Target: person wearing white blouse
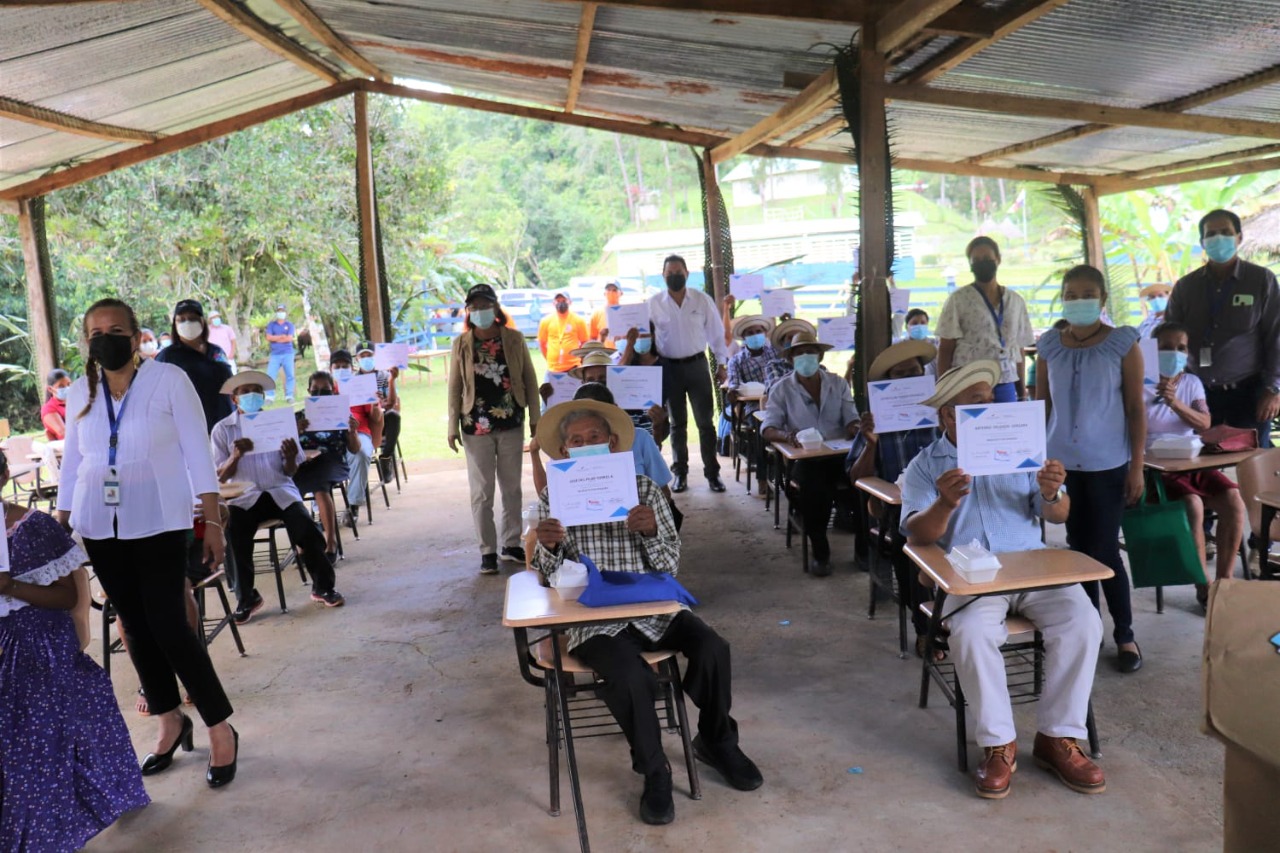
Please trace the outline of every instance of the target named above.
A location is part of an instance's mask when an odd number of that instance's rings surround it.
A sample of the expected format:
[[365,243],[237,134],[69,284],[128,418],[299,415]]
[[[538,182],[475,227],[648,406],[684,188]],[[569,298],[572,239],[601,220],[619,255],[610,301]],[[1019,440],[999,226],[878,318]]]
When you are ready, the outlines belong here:
[[[214,788],[234,780],[239,737],[227,721],[233,710],[203,644],[187,621],[184,596],[187,534],[192,530],[192,496],[198,496],[205,519],[221,519],[218,486],[201,403],[189,379],[179,368],[139,357],[140,329],[131,306],[117,299],[102,299],[87,310],[81,327],[89,349],[85,375],[73,385],[68,398],[67,436],[58,499],[58,521],[79,533],[103,588],[120,615],[128,641],[128,649],[154,716],[160,723],[156,749],[142,761],[143,776],[167,770],[178,747],[193,750],[193,723],[181,710],[175,675],[181,680],[209,731],[210,755],[205,780]],[[222,535],[205,535],[203,557],[211,568],[221,563],[225,554]],[[205,521],[208,527],[221,528],[219,521]]]

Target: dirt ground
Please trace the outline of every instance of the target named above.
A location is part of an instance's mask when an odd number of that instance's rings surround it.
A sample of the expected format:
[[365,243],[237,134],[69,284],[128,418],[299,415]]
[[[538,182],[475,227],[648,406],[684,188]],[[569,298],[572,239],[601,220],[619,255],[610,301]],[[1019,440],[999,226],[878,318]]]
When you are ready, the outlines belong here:
[[[676,822],[668,827],[645,827],[636,816],[642,779],[632,773],[621,737],[581,741],[578,750],[590,835],[596,851],[662,850],[739,851],[817,850],[1080,851],[1136,850],[1197,851],[1220,849],[1222,747],[1199,732],[1202,620],[1190,588],[1168,590],[1166,613],[1157,616],[1152,590],[1135,592],[1135,629],[1147,663],[1135,676],[1117,674],[1110,640],[1101,658],[1093,697],[1109,791],[1096,797],[1074,794],[1028,760],[1021,763],[1007,800],[981,801],[955,763],[953,714],[936,692],[928,710],[917,708],[920,663],[897,655],[896,617],[888,605],[874,621],[866,619],[867,575],[853,567],[851,536],[834,533],[836,573],[822,580],[801,573],[798,548],[788,551],[759,500],[729,478],[728,494],[714,495],[696,473],[680,504],[687,514],[681,579],[703,602],[698,612],[733,644],[734,704],[744,748],[761,766],[766,785],[751,794],[732,790],[710,769],[702,767],[703,799],[689,800],[677,737],[667,736],[667,753],[676,769]],[[89,845],[95,851],[221,850],[286,851],[571,851],[577,845],[567,779],[562,773],[563,816],[549,817],[542,693],[519,678],[511,632],[500,625],[507,562],[500,577],[479,576],[462,462],[420,462],[388,511],[379,501],[359,543],[349,541],[337,577],[348,606],[330,611],[310,603],[296,573],[285,580],[291,611],[280,614],[270,582],[260,583],[269,605],[243,632],[249,656],[238,658],[229,636],[218,638],[212,654],[237,711],[232,720],[242,737],[238,780],[213,792],[204,783],[208,738],[197,722],[196,749],[147,783],[153,805],[127,816]],[[155,723],[132,712],[137,680],[125,656],[113,658],[116,690],[140,755],[154,743]],[[1016,709],[1021,748],[1029,754],[1034,730],[1034,705]]]

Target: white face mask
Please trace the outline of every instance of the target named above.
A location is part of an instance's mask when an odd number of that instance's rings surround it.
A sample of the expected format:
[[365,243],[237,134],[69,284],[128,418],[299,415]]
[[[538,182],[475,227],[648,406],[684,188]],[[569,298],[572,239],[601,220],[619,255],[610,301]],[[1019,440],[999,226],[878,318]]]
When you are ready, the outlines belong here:
[[155,341],[143,341],[140,345],[140,351],[145,355],[153,355],[158,351],[159,347]]
[[199,339],[203,331],[203,324],[198,321],[183,321],[176,324],[177,331],[180,337],[185,340],[194,340]]
[[278,321],[282,321],[286,320],[287,316],[286,312],[282,311],[277,311],[275,316]]

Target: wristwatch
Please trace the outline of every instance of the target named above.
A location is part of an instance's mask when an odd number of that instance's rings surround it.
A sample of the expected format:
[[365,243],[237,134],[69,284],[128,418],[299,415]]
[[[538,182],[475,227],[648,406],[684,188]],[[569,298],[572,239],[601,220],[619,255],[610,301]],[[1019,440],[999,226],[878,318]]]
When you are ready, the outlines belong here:
[[1052,499],[1046,498],[1041,493],[1042,502],[1045,504],[1050,505],[1059,503],[1065,490],[1062,486],[1055,493]]

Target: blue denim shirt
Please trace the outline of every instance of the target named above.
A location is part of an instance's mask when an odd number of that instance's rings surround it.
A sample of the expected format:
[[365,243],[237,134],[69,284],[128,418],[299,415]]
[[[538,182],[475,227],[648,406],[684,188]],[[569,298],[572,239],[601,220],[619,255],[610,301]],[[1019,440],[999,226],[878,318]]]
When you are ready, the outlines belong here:
[[[948,550],[954,545],[964,545],[975,539],[993,553],[1033,550],[1044,548],[1039,523],[1043,507],[1035,472],[973,477],[969,494],[963,498],[951,516],[946,533],[936,544]],[[957,449],[945,435],[917,455],[907,468],[902,494],[902,534],[908,535],[907,522],[911,515],[928,510],[938,497],[936,482],[941,475],[958,467]]]

